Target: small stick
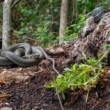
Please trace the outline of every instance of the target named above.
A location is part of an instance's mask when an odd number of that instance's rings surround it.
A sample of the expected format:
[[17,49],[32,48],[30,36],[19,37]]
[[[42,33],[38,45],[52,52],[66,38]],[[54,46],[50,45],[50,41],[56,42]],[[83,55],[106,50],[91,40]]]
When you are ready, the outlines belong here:
[[57,87],[55,88],[56,92],[59,102],[60,105],[62,110],[64,110],[64,109],[60,96],[58,92]]

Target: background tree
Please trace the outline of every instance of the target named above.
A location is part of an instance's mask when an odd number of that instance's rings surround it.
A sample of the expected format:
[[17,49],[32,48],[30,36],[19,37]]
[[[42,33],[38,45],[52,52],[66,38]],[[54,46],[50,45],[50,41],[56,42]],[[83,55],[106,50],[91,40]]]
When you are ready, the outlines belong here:
[[68,5],[69,1],[67,0],[62,0],[61,6],[61,10],[60,14],[61,12],[60,17],[60,23],[59,36],[59,40],[60,38],[59,42],[62,42],[63,38],[65,35],[65,30],[67,26],[68,10]]
[[3,30],[2,34],[3,32],[2,37],[2,48],[6,48],[9,47],[9,46],[11,42],[11,35],[12,37],[11,30],[12,30],[11,23],[11,8],[13,0],[5,0],[3,6]]
[[[35,43],[35,45],[48,46],[53,45],[59,42],[59,36],[66,36],[62,38],[64,39],[62,40],[70,40],[77,36],[78,30],[80,30],[84,25],[86,14],[87,13],[91,11],[95,7],[108,4],[108,1],[101,0],[97,0],[97,2],[94,2],[94,0],[71,0],[58,1],[60,0],[47,0],[49,1],[41,0],[27,0],[29,1],[23,0],[22,1],[18,0],[13,0],[15,5],[13,9],[11,10],[12,18],[12,23],[9,23],[12,25],[13,29],[13,31],[10,42],[8,42],[9,45],[12,41],[12,43],[21,42],[26,42]],[[67,15],[63,26],[63,20],[60,21],[62,12],[61,11],[61,6],[63,7],[62,2],[66,1],[64,5],[68,7],[63,10],[63,11],[66,10]],[[1,1],[0,6],[0,25],[1,25],[3,21],[2,18],[2,8],[3,4],[1,3],[4,1]],[[1,28],[0,30],[0,34],[5,31],[8,30],[4,28],[4,25],[3,27],[3,32]],[[3,37],[5,42],[9,40],[9,36],[7,40]],[[10,33],[9,29],[10,30],[8,27],[8,29],[9,35]],[[20,1],[20,2],[19,3],[16,1]],[[6,34],[2,34],[3,36]],[[63,15],[65,13],[64,11]],[[65,17],[61,18],[64,19],[64,18]],[[61,40],[63,39],[61,38],[60,38]],[[5,44],[4,42],[3,45]],[[7,0],[9,2],[10,0],[9,1]]]

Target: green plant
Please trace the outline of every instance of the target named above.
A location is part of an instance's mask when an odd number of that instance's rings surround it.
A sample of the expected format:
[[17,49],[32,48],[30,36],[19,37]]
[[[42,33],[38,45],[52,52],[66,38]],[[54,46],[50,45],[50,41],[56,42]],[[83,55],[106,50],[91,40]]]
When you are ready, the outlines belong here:
[[[59,27],[60,12],[61,2],[60,0],[46,0],[48,1],[43,0],[39,0],[29,1],[23,0],[16,4],[12,12],[13,23],[14,33],[16,30],[16,34],[15,32],[14,35],[19,37],[20,40],[22,36],[27,36],[27,38],[23,38],[23,42],[24,41],[29,38],[30,40],[30,38],[38,42],[40,44],[38,45],[47,46],[48,44],[50,45],[58,41]],[[63,39],[66,40],[71,40],[78,35],[78,31],[84,26],[85,18],[85,14],[93,10],[96,5],[102,5],[107,4],[109,5],[107,1],[101,0],[98,1],[94,3],[94,0],[76,0],[77,2],[78,7],[77,12],[73,14],[74,11],[75,11],[73,7],[75,5],[72,5],[74,0],[70,0],[68,12],[68,26],[65,31],[65,35],[68,36]],[[2,18],[2,8],[0,11],[0,18]],[[76,19],[74,16],[74,14],[76,14],[78,15]]]
[[[76,37],[78,36],[78,32],[82,27],[83,29],[85,21],[86,15],[84,14],[80,14],[79,17],[80,18],[76,21],[77,22],[67,27],[65,31],[65,35],[66,35],[68,36],[64,38],[65,41],[70,40],[71,40]],[[73,32],[74,32],[74,33],[73,34]]]
[[102,62],[102,61],[106,55],[110,52],[110,45],[105,45],[108,47],[109,47],[107,51],[101,56],[102,55],[98,54],[98,59],[93,58],[87,59],[86,56],[83,56],[83,59],[87,61],[83,64],[72,64],[74,65],[70,68],[65,68],[64,70],[64,74],[59,75],[57,76],[55,81],[51,82],[49,82],[51,83],[44,86],[47,88],[57,88],[58,92],[64,93],[65,91],[69,89],[74,90],[77,88],[82,89],[89,91],[92,88],[96,86],[96,85],[100,80],[100,79],[105,72],[106,72],[104,68],[103,70],[103,66],[107,63]]
[[46,88],[57,88],[58,90],[58,92],[63,93],[67,90],[69,89],[74,90],[77,88],[86,90],[90,90],[91,88],[95,87],[100,78],[104,72],[101,60],[102,58],[101,56],[101,59],[97,60],[95,58],[91,58],[84,63],[85,64],[75,64],[70,68],[65,68],[64,70],[64,74],[58,75],[55,81],[54,81],[49,84],[45,85]]
[[24,39],[22,40],[29,39],[27,38],[32,39],[38,43],[42,46],[47,46],[51,44],[55,43],[58,35],[59,23],[59,19],[57,18],[56,20],[56,14],[59,18],[60,12],[60,7],[59,9],[60,1],[58,0],[53,0],[41,1],[37,0],[33,1],[27,1],[23,0],[16,5],[14,10],[13,11],[13,16],[14,20],[13,21],[15,26],[14,31],[15,32],[14,35],[18,36],[21,40],[21,36],[27,36],[26,38],[22,38]]
[[79,11],[80,11],[84,13],[86,13],[90,11],[94,8],[94,2],[93,4],[94,0],[77,0],[79,4],[79,8],[80,6]]
[[81,14],[80,13],[79,18],[76,24],[73,24],[74,30],[76,32],[77,32],[82,28],[84,27],[85,19],[86,19],[86,15],[85,14]]

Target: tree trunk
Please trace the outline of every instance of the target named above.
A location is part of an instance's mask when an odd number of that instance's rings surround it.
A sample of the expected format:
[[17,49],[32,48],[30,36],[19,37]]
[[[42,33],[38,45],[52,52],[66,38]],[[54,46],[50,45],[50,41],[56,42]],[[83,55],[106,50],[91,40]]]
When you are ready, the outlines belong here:
[[62,0],[61,6],[61,10],[60,14],[61,12],[60,17],[60,23],[59,36],[60,39],[59,40],[60,44],[62,42],[64,37],[65,37],[65,30],[67,26],[67,21],[68,7],[68,0]]
[[3,49],[9,47],[9,46],[11,43],[12,32],[11,19],[11,8],[13,0],[5,0],[3,6],[3,26],[2,39],[2,47]]
[[74,0],[72,1],[73,5],[73,19],[75,17],[76,20],[78,17],[78,9],[77,0]]

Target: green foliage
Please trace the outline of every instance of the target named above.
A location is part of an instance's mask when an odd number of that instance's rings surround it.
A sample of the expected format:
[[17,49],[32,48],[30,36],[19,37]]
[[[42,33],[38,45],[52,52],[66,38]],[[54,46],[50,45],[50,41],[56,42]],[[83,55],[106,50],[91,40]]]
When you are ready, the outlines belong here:
[[90,11],[94,8],[94,0],[77,0],[79,4],[79,8],[80,6],[79,11],[84,13],[84,14]]
[[[21,36],[25,34],[31,35],[29,37],[34,36],[34,40],[37,41],[39,41],[39,44],[42,46],[48,45],[54,42],[55,42],[55,36],[54,35],[50,33],[49,35],[48,31],[48,28],[50,24],[50,21],[42,21],[40,25],[39,23],[39,27],[34,30],[32,29],[31,31],[30,28],[26,26],[27,27],[23,27],[18,31],[14,31],[16,35]],[[27,38],[28,37],[25,38],[26,40]]]
[[[18,26],[14,31],[17,36],[20,36],[27,35],[28,37],[24,39],[32,38],[33,37],[35,41],[39,41],[39,44],[43,46],[47,45],[48,43],[48,46],[51,42],[52,43],[56,41],[56,37],[54,36],[58,36],[58,33],[56,33],[56,29],[52,28],[54,27],[58,27],[58,20],[54,20],[54,15],[52,14],[56,14],[59,15],[59,12],[60,10],[58,6],[59,1],[58,0],[54,1],[55,0],[41,1],[37,1],[35,0],[34,2],[28,1],[22,0],[24,1],[19,2],[19,4],[20,5],[16,6],[16,10],[14,10],[13,15],[13,17],[15,17],[18,25],[19,24],[20,24],[18,29]],[[18,14],[17,16],[15,15]],[[16,22],[15,23],[16,25]]]
[[100,6],[108,6],[108,8],[110,4],[110,0],[100,0],[99,4],[97,5]]
[[78,36],[78,32],[82,27],[83,29],[85,21],[86,15],[84,14],[80,14],[79,17],[80,18],[76,21],[77,22],[71,25],[66,28],[65,33],[65,34],[68,36],[63,39],[66,40],[66,41],[69,40],[71,40],[76,37]]
[[79,19],[76,24],[73,24],[74,30],[76,32],[77,32],[82,28],[84,27],[85,19],[86,19],[86,15],[84,14],[80,14],[79,17]]
[[[14,35],[20,36],[21,39],[21,36],[27,35],[27,38],[23,38],[23,40],[30,38],[34,39],[35,41],[39,41],[39,44],[43,46],[48,45],[49,45],[56,42],[58,40],[59,30],[60,9],[61,5],[61,0],[46,0],[48,1],[42,0],[35,0],[29,1],[23,0],[18,3],[13,10],[13,14],[14,28]],[[71,40],[76,37],[79,30],[84,26],[85,18],[85,14],[89,12],[97,6],[104,5],[108,5],[108,1],[100,0],[96,2],[93,0],[75,0],[77,1],[78,9],[77,11],[78,17],[74,18],[74,15],[72,15],[74,10],[73,5],[70,5],[74,2],[70,1],[69,5],[68,20],[68,25],[65,31],[65,33],[67,37],[64,38],[64,40]],[[2,12],[3,11],[0,11],[0,16]],[[76,14],[75,12],[74,14]]]
[[98,59],[92,58],[91,58],[87,60],[85,56],[82,58],[87,61],[83,64],[72,64],[74,65],[70,68],[65,68],[64,70],[64,74],[58,75],[55,81],[54,81],[49,84],[45,85],[46,88],[57,88],[58,90],[58,92],[64,93],[65,91],[69,89],[74,90],[78,88],[81,89],[87,90],[87,91],[96,86],[96,85],[100,80],[100,79],[105,72],[105,69],[104,71],[103,66],[106,64],[102,62],[103,58],[110,52],[110,45],[106,45],[109,47],[107,51],[101,56],[102,55],[98,54]]
[[58,75],[55,81],[50,83],[50,84],[45,85],[46,88],[57,88],[59,93],[60,92],[62,93],[69,89],[74,90],[77,88],[86,90],[90,90],[91,88],[95,87],[100,78],[100,77],[104,71],[102,67],[102,64],[100,60],[96,60],[95,58],[92,58],[88,60],[83,64],[75,64],[70,68],[65,68],[64,70],[65,74]]

